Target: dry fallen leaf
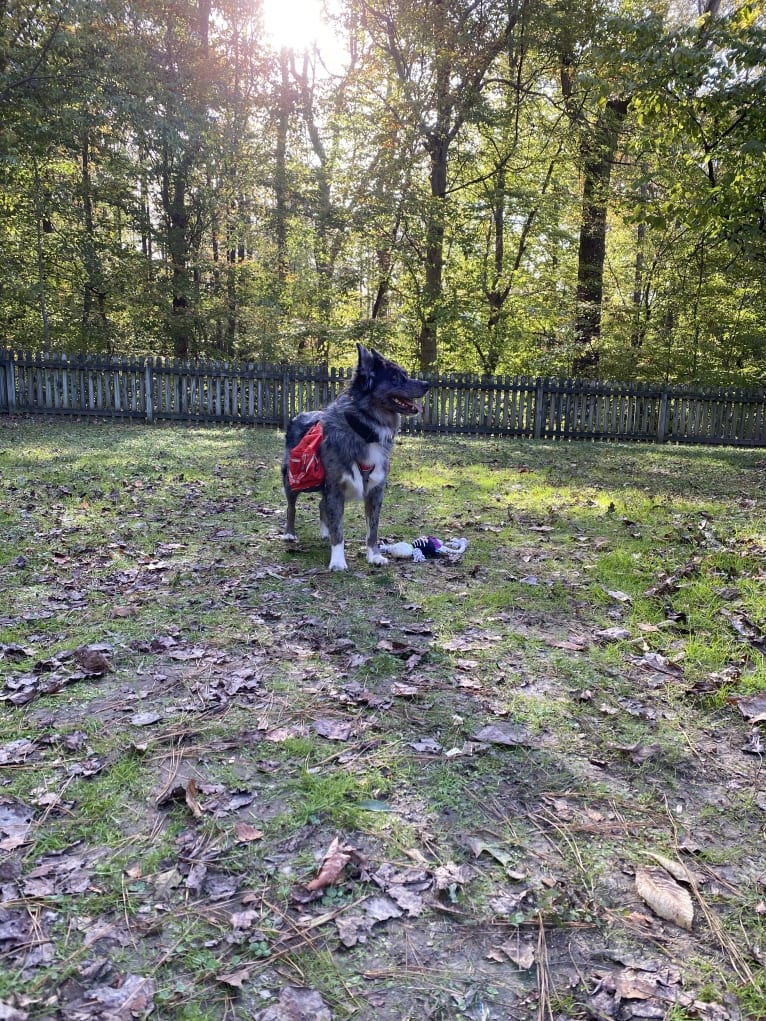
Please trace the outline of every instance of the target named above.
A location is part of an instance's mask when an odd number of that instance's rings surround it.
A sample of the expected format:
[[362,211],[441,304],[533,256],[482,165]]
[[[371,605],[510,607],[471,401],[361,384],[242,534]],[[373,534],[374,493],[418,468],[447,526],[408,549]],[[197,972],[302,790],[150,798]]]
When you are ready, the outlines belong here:
[[513,938],[490,950],[487,957],[500,963],[504,963],[508,960],[512,961],[521,970],[528,970],[534,965],[536,958],[536,952],[534,944],[521,942],[518,938]]
[[509,918],[523,909],[524,901],[530,896],[530,889],[522,889],[513,893],[502,893],[496,896],[489,898],[488,904],[496,916]]
[[347,947],[366,942],[367,936],[374,924],[402,916],[403,911],[388,897],[382,896],[368,898],[358,906],[363,909],[364,914],[343,915],[334,920],[342,943]]
[[185,791],[185,802],[191,813],[194,818],[202,818],[203,811],[199,802],[196,782],[193,778],[188,781]]
[[656,743],[655,744],[643,745],[639,742],[634,745],[626,746],[614,745],[615,750],[625,753],[635,765],[640,765],[656,756],[660,753],[661,749],[660,745]]
[[4,838],[0,843],[0,849],[11,851],[25,843],[34,818],[34,810],[29,806],[15,799],[0,798],[0,835]]
[[231,925],[234,930],[245,931],[251,929],[255,922],[259,919],[260,915],[257,911],[251,909],[240,912],[235,912],[230,916]]
[[11,765],[23,763],[38,747],[37,742],[25,738],[21,738],[0,746],[0,765]]
[[601,642],[614,642],[628,640],[631,636],[631,632],[624,628],[616,626],[595,631],[595,638]]
[[68,1008],[76,1007],[72,1012],[72,1016],[104,1019],[109,1018],[121,1019],[145,1017],[154,1011],[155,982],[146,976],[129,974],[120,978],[119,984],[98,986],[87,990],[84,1000],[74,1005],[68,1004]]
[[402,698],[416,697],[422,693],[417,686],[401,682],[393,682],[391,685],[391,695]]
[[342,915],[334,920],[341,943],[348,949],[360,943],[366,943],[368,935],[372,927],[372,921],[363,915],[356,914],[352,915]]
[[678,677],[683,677],[683,668],[679,665],[669,660],[661,654],[652,652],[647,652],[642,656],[641,664],[666,675]]
[[312,725],[312,729],[320,736],[330,740],[335,740],[344,742],[348,740],[353,730],[353,723],[334,720],[327,718],[318,718]]
[[348,845],[341,844],[339,838],[335,838],[332,842],[326,853],[317,876],[306,885],[306,889],[311,892],[323,889],[336,881],[349,861],[354,860],[358,862],[364,859],[359,851]]
[[674,923],[691,932],[694,914],[693,902],[689,892],[683,888],[661,867],[643,867],[636,870],[635,880],[637,893],[658,916]]
[[736,703],[740,710],[744,718],[754,723],[766,722],[766,693],[761,692],[757,694],[737,699]]
[[95,646],[84,646],[74,650],[74,658],[84,673],[89,676],[100,676],[111,671],[111,666],[104,654],[104,651],[109,650],[108,646],[101,647]]
[[434,880],[434,886],[437,891],[446,890],[455,885],[462,885],[470,882],[474,875],[474,871],[470,866],[465,864],[459,866],[455,863],[449,860],[444,866],[439,866],[433,870]]
[[244,983],[248,981],[250,976],[250,968],[244,967],[234,972],[218,974],[216,977],[217,981],[223,984],[239,989],[243,987]]
[[661,866],[677,881],[683,883],[690,883],[692,878],[684,864],[660,854],[652,852],[647,852],[651,858]]
[[237,843],[244,843],[262,839],[264,834],[262,830],[257,829],[249,824],[241,821],[235,823],[235,835]]
[[0,1000],[0,1021],[26,1021],[29,1017],[28,1012],[20,1010]]
[[369,918],[376,922],[380,922],[385,921],[391,918],[397,918],[401,916],[402,912],[401,908],[397,906],[391,898],[386,896],[372,896],[363,901],[361,905]]
[[502,726],[492,725],[486,726],[477,732],[472,739],[476,741],[509,746],[515,746],[520,745],[529,746],[533,744],[529,733],[524,727],[506,724]]
[[408,744],[415,751],[419,753],[440,754],[444,747],[431,737],[423,737],[415,741]]
[[318,992],[309,988],[288,986],[281,990],[277,1003],[268,1006],[252,1015],[253,1021],[293,1021],[293,1019],[311,1019],[311,1021],[332,1021],[332,1014]]

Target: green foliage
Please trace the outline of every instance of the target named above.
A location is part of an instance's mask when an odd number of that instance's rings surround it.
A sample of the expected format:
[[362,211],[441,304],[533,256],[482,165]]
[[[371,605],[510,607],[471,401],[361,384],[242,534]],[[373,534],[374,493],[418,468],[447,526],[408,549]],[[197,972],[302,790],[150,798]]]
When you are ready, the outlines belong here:
[[254,7],[223,0],[207,18],[204,3],[170,9],[154,0],[78,0],[32,8],[10,3],[0,25],[0,245],[5,271],[0,303],[5,342],[17,347],[345,363],[357,339],[379,346],[412,366],[422,354],[423,331],[438,337],[438,367],[490,373],[561,374],[569,371],[576,349],[582,195],[588,160],[604,154],[604,113],[615,100],[627,103],[601,199],[608,211],[599,347],[601,376],[762,385],[766,377],[764,178],[766,135],[763,14],[756,0],[696,20],[668,14],[665,5],[586,3],[577,14],[552,0],[517,4],[450,5],[448,18],[431,4],[391,3],[385,16],[354,0],[340,0],[334,10],[338,53],[275,51],[264,37]]

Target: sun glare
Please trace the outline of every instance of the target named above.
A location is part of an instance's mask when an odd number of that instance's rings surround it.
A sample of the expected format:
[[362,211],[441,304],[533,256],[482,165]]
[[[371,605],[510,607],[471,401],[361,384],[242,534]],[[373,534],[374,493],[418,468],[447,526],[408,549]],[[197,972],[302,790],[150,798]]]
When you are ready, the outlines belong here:
[[300,51],[321,44],[334,34],[322,15],[322,0],[263,0],[263,16],[265,33],[275,49],[287,48],[296,51]]

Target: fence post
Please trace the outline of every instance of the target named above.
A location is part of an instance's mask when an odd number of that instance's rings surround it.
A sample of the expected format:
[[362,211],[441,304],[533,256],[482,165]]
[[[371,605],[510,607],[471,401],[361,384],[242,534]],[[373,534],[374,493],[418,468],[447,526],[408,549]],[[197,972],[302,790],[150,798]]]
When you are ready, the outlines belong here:
[[658,418],[657,435],[657,443],[664,444],[666,439],[668,400],[668,392],[667,387],[663,387],[661,391],[660,405]]
[[154,418],[153,399],[153,384],[152,359],[147,359],[144,369],[145,408],[146,419],[148,423],[152,423]]
[[543,432],[544,410],[544,383],[543,379],[538,377],[537,382],[535,403],[534,424],[533,438],[538,439],[542,438]]
[[12,415],[16,409],[16,393],[15,370],[13,355],[9,350],[4,360],[4,371],[3,376],[5,387],[3,406],[2,410]]
[[62,394],[63,408],[68,411],[70,406],[69,401],[69,382],[68,359],[68,355],[64,354],[62,356]]
[[289,399],[289,394],[290,376],[289,372],[285,369],[282,376],[282,406],[283,428],[286,432],[290,420]]

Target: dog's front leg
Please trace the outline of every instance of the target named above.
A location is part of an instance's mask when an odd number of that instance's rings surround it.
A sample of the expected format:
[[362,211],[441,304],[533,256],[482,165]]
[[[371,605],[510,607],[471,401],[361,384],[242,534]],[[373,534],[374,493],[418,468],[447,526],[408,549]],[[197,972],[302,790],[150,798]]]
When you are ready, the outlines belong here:
[[343,531],[343,519],[345,500],[342,491],[327,487],[321,502],[321,518],[322,530],[330,540],[331,546],[331,556],[329,566],[329,571],[346,571],[348,567],[345,557]]
[[378,544],[378,532],[380,512],[383,500],[384,486],[379,485],[366,491],[364,502],[367,527],[367,562],[374,565],[385,565],[388,559],[381,554]]

